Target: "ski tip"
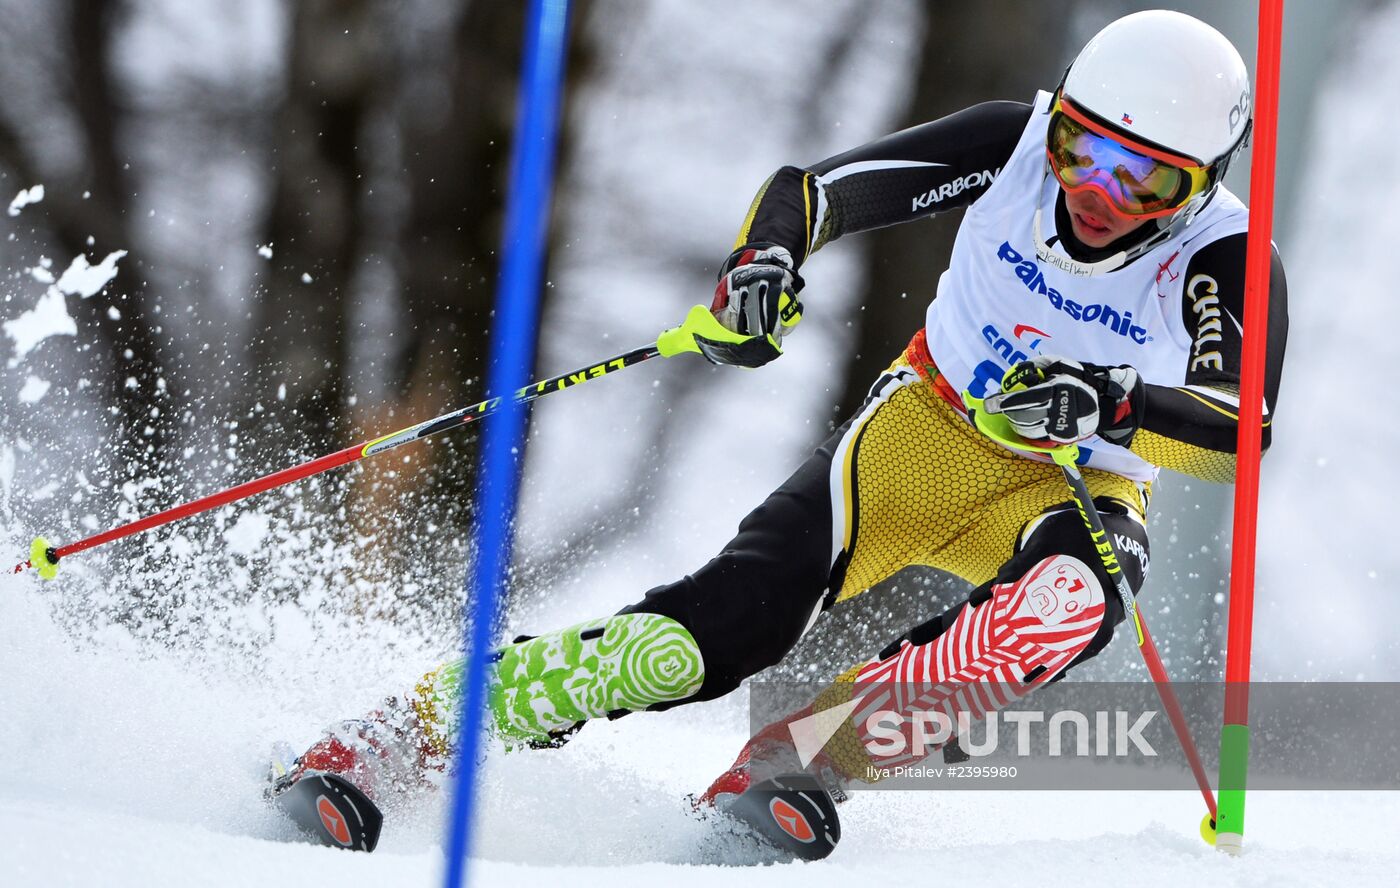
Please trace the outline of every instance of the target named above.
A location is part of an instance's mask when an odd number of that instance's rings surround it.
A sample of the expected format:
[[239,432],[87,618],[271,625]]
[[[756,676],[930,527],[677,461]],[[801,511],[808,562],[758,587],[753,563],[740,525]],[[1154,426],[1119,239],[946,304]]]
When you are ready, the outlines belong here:
[[270,799],[276,796],[280,790],[290,784],[289,777],[296,765],[296,754],[290,744],[283,741],[277,741],[273,745],[269,759],[267,775],[267,786],[265,790],[265,797]]
[[308,772],[276,792],[273,800],[304,833],[324,845],[358,851],[371,852],[377,847],[384,817],[372,800],[345,778],[335,774]]
[[841,831],[834,799],[818,780],[806,773],[776,777],[753,785],[724,807],[724,813],[747,827],[763,841],[796,859],[807,860],[822,860],[832,853],[840,839]]

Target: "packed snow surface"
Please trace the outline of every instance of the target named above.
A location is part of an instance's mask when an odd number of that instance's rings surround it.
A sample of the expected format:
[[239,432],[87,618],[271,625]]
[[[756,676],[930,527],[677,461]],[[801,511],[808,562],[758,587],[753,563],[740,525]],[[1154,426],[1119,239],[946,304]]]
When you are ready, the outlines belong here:
[[[0,883],[16,886],[298,886],[310,884],[433,885],[441,881],[443,798],[435,795],[390,811],[379,850],[369,856],[296,842],[292,828],[262,803],[260,769],[270,741],[279,737],[305,744],[329,719],[362,711],[424,666],[385,655],[393,640],[370,632],[327,638],[292,611],[268,614],[278,639],[251,659],[215,649],[155,650],[114,629],[79,644],[51,616],[50,584],[5,580],[0,671],[6,678],[0,744],[16,758],[0,788]],[[1205,846],[1195,834],[1202,806],[1195,793],[951,792],[866,792],[842,807],[844,842],[827,862],[719,867],[726,855],[753,864],[755,858],[686,814],[685,795],[701,789],[729,762],[745,737],[742,695],[710,704],[591,725],[561,751],[494,756],[487,767],[473,884],[842,886],[926,880],[932,873],[1042,885],[1390,885],[1400,860],[1393,843],[1400,802],[1390,793],[1257,793],[1250,798],[1248,854],[1231,860]]]

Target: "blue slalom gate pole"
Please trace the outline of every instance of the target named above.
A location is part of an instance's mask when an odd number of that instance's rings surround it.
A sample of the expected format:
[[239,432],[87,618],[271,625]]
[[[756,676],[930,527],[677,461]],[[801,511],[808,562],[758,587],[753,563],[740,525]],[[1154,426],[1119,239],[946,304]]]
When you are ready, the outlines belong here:
[[487,391],[504,397],[499,414],[484,425],[474,539],[477,563],[466,579],[467,609],[464,644],[467,667],[458,730],[459,746],[445,875],[446,888],[464,886],[471,846],[482,716],[486,705],[487,670],[513,538],[512,526],[519,487],[518,458],[524,447],[525,408],[509,395],[526,384],[533,364],[545,243],[556,151],[559,106],[561,101],[569,0],[529,0],[504,234],[502,269],[498,287]]

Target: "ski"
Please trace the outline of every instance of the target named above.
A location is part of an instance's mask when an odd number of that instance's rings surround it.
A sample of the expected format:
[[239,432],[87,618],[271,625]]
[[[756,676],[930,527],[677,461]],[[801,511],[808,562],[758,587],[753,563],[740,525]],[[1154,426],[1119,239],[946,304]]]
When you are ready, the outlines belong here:
[[312,771],[296,772],[287,768],[274,759],[272,781],[267,792],[268,798],[306,834],[322,844],[333,847],[372,852],[377,845],[384,817],[373,801],[351,782],[337,774]]
[[840,839],[840,827],[834,799],[818,780],[807,774],[782,775],[757,783],[719,808],[724,815],[740,824],[765,844],[799,860],[820,860],[830,855]]

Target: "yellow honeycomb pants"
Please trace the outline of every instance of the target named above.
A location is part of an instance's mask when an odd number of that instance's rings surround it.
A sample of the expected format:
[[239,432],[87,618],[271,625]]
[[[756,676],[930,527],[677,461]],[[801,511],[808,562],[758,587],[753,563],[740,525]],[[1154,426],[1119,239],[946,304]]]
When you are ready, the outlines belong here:
[[[885,373],[837,446],[832,463],[833,551],[846,553],[848,564],[836,600],[849,599],[908,565],[925,565],[950,572],[976,585],[987,582],[1010,557],[1023,531],[1040,513],[1070,499],[1061,470],[1051,462],[1036,462],[1016,454],[987,439],[936,391],[936,387],[901,357]],[[1096,470],[1083,470],[1093,496],[1109,496],[1124,503],[1141,522],[1146,512],[1147,489],[1130,479]]]

